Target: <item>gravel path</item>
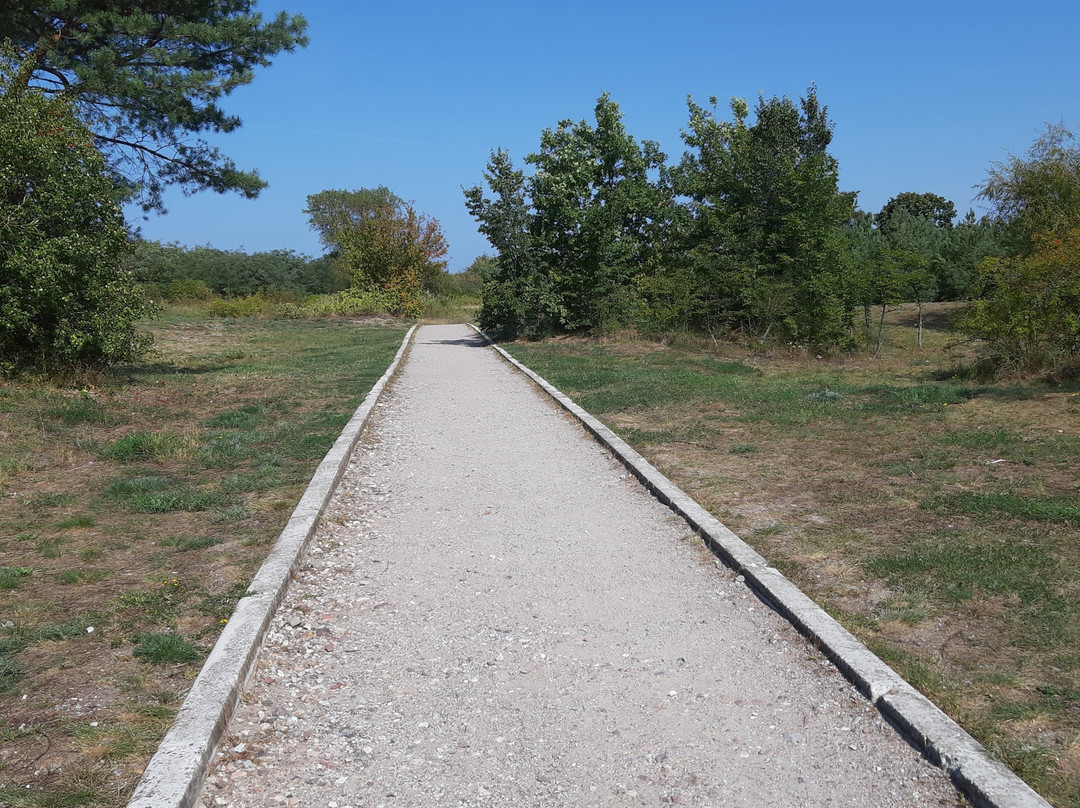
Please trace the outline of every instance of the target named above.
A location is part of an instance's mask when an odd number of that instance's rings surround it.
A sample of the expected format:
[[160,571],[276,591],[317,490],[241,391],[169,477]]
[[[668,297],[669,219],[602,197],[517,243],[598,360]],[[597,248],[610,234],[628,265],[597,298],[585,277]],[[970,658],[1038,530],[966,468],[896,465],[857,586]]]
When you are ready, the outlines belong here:
[[853,806],[964,805],[941,772],[921,759],[832,667],[703,549],[693,535],[600,448],[462,325],[421,328],[403,371],[381,404],[268,637],[255,673],[210,773],[200,804],[241,808],[287,805],[357,808],[364,806]]

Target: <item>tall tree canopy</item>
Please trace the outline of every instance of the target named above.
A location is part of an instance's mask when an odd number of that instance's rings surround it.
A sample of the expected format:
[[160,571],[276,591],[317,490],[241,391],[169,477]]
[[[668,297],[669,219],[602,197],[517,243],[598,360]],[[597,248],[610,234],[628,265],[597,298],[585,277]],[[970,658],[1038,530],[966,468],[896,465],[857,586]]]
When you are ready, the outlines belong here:
[[983,339],[993,361],[999,368],[1029,370],[1066,366],[1080,369],[1080,145],[1071,131],[1060,125],[1051,125],[1039,136],[1024,157],[1010,156],[1006,162],[992,164],[980,196],[992,203],[994,216],[1011,237],[1014,255],[984,259],[977,267],[972,303],[960,321],[960,329]]
[[653,141],[638,142],[626,131],[619,106],[604,93],[594,107],[595,125],[582,121],[564,120],[542,132],[539,151],[526,156],[525,161],[536,168],[530,176],[514,168],[506,151],[493,152],[484,178],[492,196],[481,185],[465,190],[466,205],[498,252],[498,270],[487,284],[481,318],[486,327],[500,326],[534,337],[554,330],[598,328],[623,317],[634,280],[650,262],[661,239],[662,222],[671,215],[672,195],[656,180],[665,158]]
[[992,164],[985,184],[978,195],[991,204],[995,216],[1031,247],[1039,234],[1055,234],[1060,236],[1080,226],[1080,146],[1074,133],[1062,125],[1050,125],[1037,139],[1024,157],[1010,156],[1006,161]]
[[937,194],[927,193],[903,192],[890,199],[873,218],[879,228],[886,229],[894,216],[903,211],[911,216],[928,220],[938,227],[943,228],[951,227],[952,221],[957,215],[955,206],[952,202]]
[[788,98],[759,98],[752,124],[748,122],[749,108],[743,99],[731,100],[732,122],[717,119],[715,97],[709,110],[689,101],[690,123],[683,136],[688,149],[672,176],[676,193],[689,198],[696,224],[690,248],[702,282],[716,290],[717,305],[729,316],[759,335],[782,329],[790,339],[840,343],[849,329],[850,300],[844,286],[844,247],[839,228],[853,217],[855,194],[838,191],[838,163],[826,150],[832,139],[832,125],[812,86],[798,105]]
[[113,3],[96,0],[5,0],[0,6],[0,39],[9,39],[17,49],[16,60],[31,65],[20,80],[48,94],[67,98],[84,124],[90,129],[113,177],[148,209],[162,209],[163,187],[173,183],[189,193],[200,190],[235,191],[252,198],[267,184],[253,171],[244,171],[201,137],[204,133],[231,132],[242,123],[218,106],[222,98],[253,79],[253,68],[269,65],[274,55],[306,45],[304,18],[282,12],[268,21],[254,10],[254,0],[159,0]]

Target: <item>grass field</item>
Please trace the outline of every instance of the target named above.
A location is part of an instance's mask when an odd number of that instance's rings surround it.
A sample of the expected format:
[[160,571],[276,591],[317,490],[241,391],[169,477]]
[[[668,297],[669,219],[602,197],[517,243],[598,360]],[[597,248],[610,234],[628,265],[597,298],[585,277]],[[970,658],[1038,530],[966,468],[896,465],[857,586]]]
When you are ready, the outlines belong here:
[[916,349],[913,307],[892,311],[882,355],[806,356],[794,352],[766,355],[712,342],[669,347],[626,339],[601,342],[571,339],[507,345],[512,353],[600,418],[752,545],[1059,808],[1080,808],[1080,382],[977,381],[963,372],[973,357],[952,343],[948,305],[931,306],[924,348]]
[[153,324],[159,355],[151,362],[83,380],[84,387],[73,389],[42,382],[0,382],[0,806],[122,806],[224,623],[289,516],[314,469],[364,396],[390,363],[407,328],[403,324],[276,320],[213,320],[175,312]]

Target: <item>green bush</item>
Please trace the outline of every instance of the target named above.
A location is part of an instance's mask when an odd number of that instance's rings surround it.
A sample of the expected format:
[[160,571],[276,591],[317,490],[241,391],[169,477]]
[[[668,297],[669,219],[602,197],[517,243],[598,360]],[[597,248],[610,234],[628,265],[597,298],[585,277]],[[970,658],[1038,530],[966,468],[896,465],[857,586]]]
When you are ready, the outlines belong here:
[[163,295],[169,302],[186,301],[205,301],[212,298],[213,293],[203,280],[188,278],[173,279],[164,290]]
[[395,301],[392,295],[381,291],[364,291],[356,289],[350,289],[338,293],[327,295],[317,295],[310,297],[301,304],[283,304],[278,309],[280,314],[290,317],[364,316],[387,315],[395,313]]
[[961,330],[985,341],[995,367],[1023,371],[1036,371],[1080,363],[1080,226],[1067,232],[1060,238],[1045,234],[1034,236],[1035,248],[1028,256],[1014,258],[987,259],[979,266],[976,281],[977,299],[965,310],[958,325]]
[[260,293],[244,297],[221,299],[215,299],[208,304],[207,311],[210,315],[223,318],[232,317],[252,317],[256,318],[273,316],[277,313],[280,303],[269,296]]
[[0,58],[0,373],[28,367],[44,371],[105,366],[138,358],[149,348],[151,337],[136,332],[136,323],[154,309],[143,295],[133,271],[120,263],[129,246],[117,190],[105,171],[103,156],[93,145],[91,133],[76,119],[66,102],[24,87],[23,79],[3,68],[11,62]]

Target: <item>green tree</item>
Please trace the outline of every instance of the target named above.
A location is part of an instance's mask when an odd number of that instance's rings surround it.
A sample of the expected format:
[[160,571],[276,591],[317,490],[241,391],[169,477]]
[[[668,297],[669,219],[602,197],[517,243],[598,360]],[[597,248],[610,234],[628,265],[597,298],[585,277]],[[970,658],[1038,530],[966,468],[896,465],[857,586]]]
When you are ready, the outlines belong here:
[[493,152],[483,175],[484,183],[464,190],[465,202],[470,214],[477,220],[479,231],[485,236],[497,252],[495,271],[485,280],[481,307],[478,316],[481,327],[534,338],[550,333],[559,325],[558,302],[553,286],[549,264],[542,260],[542,251],[533,233],[534,217],[524,172],[515,168],[508,152],[501,149]]
[[1062,125],[1050,125],[1036,140],[1025,157],[1010,156],[1006,161],[992,164],[985,184],[978,195],[992,205],[992,216],[1006,226],[1017,241],[1021,250],[1034,247],[1046,233],[1060,237],[1080,225],[1080,144],[1073,133]]
[[486,284],[480,318],[485,327],[500,328],[527,336],[540,336],[558,330],[585,330],[625,324],[639,294],[634,280],[655,261],[662,231],[675,206],[671,194],[659,180],[665,157],[653,141],[638,142],[626,131],[619,106],[604,93],[594,107],[595,122],[564,120],[541,133],[539,151],[528,155],[525,162],[535,168],[530,176],[515,168],[505,150],[493,152],[483,179],[488,190],[479,185],[465,191],[466,205],[497,252],[497,272]]
[[352,288],[362,291],[377,291],[387,295],[396,314],[416,317],[421,311],[421,293],[425,283],[445,270],[445,261],[439,260],[447,253],[447,245],[438,221],[416,212],[411,203],[405,202],[384,187],[352,191],[330,190],[308,196],[306,209],[312,228],[318,231],[323,244],[332,250],[337,264],[350,279]]
[[8,59],[6,69],[0,64],[0,109],[0,370],[9,372],[23,367],[51,371],[62,368],[95,368],[139,358],[149,346],[150,337],[136,331],[136,323],[154,308],[144,298],[134,273],[120,263],[128,249],[127,234],[114,185],[89,132],[77,119],[65,99],[49,99],[40,91],[25,88],[26,66],[9,72],[14,60]]
[[168,184],[176,184],[188,193],[207,188],[218,192],[235,191],[254,198],[266,184],[255,171],[243,171],[201,137],[205,133],[232,132],[242,123],[218,106],[222,98],[253,79],[253,68],[269,65],[274,55],[306,45],[304,18],[282,12],[267,21],[254,10],[254,0],[158,0],[148,3],[107,3],[96,0],[53,0],[45,4],[23,0],[6,0],[0,7],[0,39],[9,38],[32,68],[19,78],[23,88],[33,86],[52,96],[65,96],[92,134],[114,178],[140,197],[145,209],[162,209],[162,190]]
[[696,226],[689,246],[700,276],[717,289],[711,294],[722,302],[731,326],[741,326],[760,337],[783,334],[787,339],[838,345],[851,340],[851,296],[847,287],[847,256],[842,228],[854,216],[854,194],[840,192],[837,187],[838,165],[827,149],[833,135],[826,108],[819,104],[814,86],[797,105],[787,98],[758,99],[753,124],[748,123],[749,107],[743,99],[731,100],[732,123],[717,119],[715,97],[709,110],[689,100],[690,122],[682,137],[689,149],[672,175],[676,193],[689,198]]
[[1080,372],[1077,362],[1080,358],[1080,226],[1060,235],[1042,234],[1034,237],[1033,249],[1023,256],[985,259],[978,269],[974,299],[961,316],[959,329],[984,340],[989,349],[989,358],[995,367],[1008,370],[1033,371],[1072,365],[1074,372]]
[[957,216],[955,205],[950,201],[939,195],[927,193],[903,192],[890,199],[874,217],[875,225],[886,231],[891,220],[896,212],[903,211],[914,217],[924,219],[941,228],[952,227],[952,220]]
[[604,93],[594,107],[595,124],[565,120],[541,134],[540,151],[526,156],[526,162],[536,167],[528,188],[535,213],[533,232],[550,267],[554,287],[559,300],[561,327],[571,330],[596,328],[624,319],[634,291],[633,280],[652,260],[658,232],[672,199],[665,189],[651,178],[663,165],[666,158],[654,141],[638,142],[626,131],[619,106]]
[[984,260],[977,269],[974,299],[960,320],[960,329],[985,341],[995,366],[1030,371],[1075,363],[1080,355],[1080,158],[1080,145],[1067,128],[1056,124],[1040,135],[1024,158],[1011,157],[1004,163],[993,163],[980,195],[992,204],[994,218],[1004,226],[1016,254]]
[[978,265],[987,257],[999,257],[1005,255],[1009,249],[1003,225],[987,217],[976,219],[974,211],[969,210],[961,220],[950,230],[942,251],[943,265],[938,276],[939,300],[961,300],[969,296]]

